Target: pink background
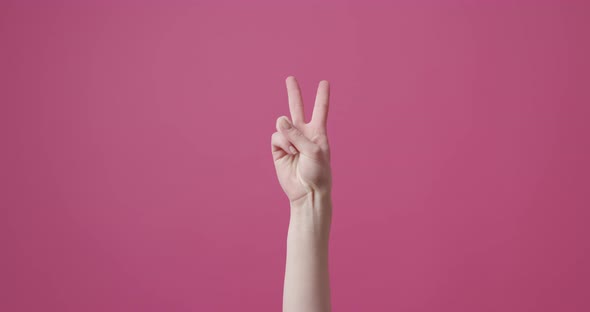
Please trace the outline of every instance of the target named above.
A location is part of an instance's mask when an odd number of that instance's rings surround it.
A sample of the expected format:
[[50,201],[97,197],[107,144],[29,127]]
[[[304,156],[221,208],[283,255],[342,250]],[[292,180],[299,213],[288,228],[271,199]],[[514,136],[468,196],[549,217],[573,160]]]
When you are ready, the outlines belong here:
[[90,6],[64,1],[52,4],[5,2],[0,7],[0,132],[2,147],[0,171],[0,311],[281,311],[288,205],[274,174],[269,142],[278,116],[289,113],[284,78],[293,74],[300,82],[309,118],[318,81],[325,79],[331,82],[330,134],[334,175],[334,212],[330,262],[334,311],[590,311],[590,177],[589,6],[583,2],[553,1],[488,2],[456,1],[381,2],[255,3],[228,6],[229,1],[163,4],[106,3]]

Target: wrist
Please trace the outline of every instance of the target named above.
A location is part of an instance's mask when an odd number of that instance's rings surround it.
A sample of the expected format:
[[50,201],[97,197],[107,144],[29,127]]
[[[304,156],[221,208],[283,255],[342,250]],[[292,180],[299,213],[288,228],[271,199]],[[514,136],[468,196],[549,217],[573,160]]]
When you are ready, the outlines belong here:
[[329,236],[332,214],[332,204],[331,191],[327,190],[321,191],[311,190],[308,194],[294,201],[290,201],[290,215],[289,232],[290,236],[295,235],[305,235],[312,238],[327,240]]

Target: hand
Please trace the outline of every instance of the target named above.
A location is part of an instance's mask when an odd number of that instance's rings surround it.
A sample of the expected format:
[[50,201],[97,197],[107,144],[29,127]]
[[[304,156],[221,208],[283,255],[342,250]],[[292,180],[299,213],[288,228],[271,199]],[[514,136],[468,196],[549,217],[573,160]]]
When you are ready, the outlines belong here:
[[278,132],[273,133],[271,138],[272,154],[279,183],[292,204],[316,192],[324,194],[330,194],[332,181],[331,174],[329,144],[327,134],[327,118],[329,103],[329,83],[325,80],[319,81],[311,122],[305,123],[304,119],[304,109],[300,89],[294,76],[286,77],[286,83],[291,120],[285,116],[280,116],[277,120],[276,125]]

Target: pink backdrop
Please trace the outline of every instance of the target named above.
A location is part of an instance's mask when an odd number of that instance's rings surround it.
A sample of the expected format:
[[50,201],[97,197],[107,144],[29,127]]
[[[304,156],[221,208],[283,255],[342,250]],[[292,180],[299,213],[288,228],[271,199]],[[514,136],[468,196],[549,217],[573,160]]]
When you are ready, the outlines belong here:
[[317,84],[322,78],[331,81],[330,131],[334,176],[334,213],[330,262],[334,311],[589,311],[590,273],[590,184],[589,5],[565,1],[475,2],[470,1],[373,3],[345,2],[227,5],[228,1],[163,4],[104,3],[93,7],[63,1],[53,5],[5,1],[0,8],[1,195],[0,200],[0,311],[281,311],[288,205],[274,174],[269,142],[278,116],[289,113],[284,79],[291,74],[300,80],[309,118]]

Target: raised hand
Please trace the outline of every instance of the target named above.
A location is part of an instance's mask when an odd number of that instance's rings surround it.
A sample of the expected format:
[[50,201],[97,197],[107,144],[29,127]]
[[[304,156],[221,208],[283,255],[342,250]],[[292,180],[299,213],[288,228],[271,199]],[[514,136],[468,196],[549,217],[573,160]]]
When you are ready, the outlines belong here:
[[295,77],[289,75],[286,79],[289,106],[291,117],[281,116],[276,121],[277,132],[273,133],[271,138],[272,154],[279,183],[292,204],[316,192],[330,194],[332,181],[330,162],[330,152],[327,134],[327,119],[329,104],[329,83],[325,79],[319,82],[311,121],[306,123],[304,119],[304,107],[299,86]]

